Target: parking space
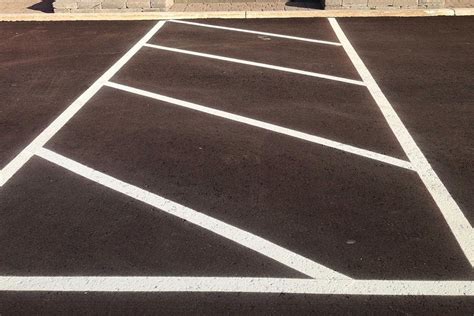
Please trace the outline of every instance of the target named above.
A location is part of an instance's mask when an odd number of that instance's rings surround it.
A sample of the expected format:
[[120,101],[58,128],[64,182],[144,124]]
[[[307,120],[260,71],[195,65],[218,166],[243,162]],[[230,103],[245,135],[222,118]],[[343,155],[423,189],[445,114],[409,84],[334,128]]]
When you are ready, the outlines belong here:
[[[185,109],[125,92],[105,88],[45,147],[51,150],[118,179],[127,182],[261,236],[311,259],[354,277],[363,278],[383,278],[389,276],[396,279],[438,278],[441,274],[446,278],[455,278],[469,275],[470,269],[465,269],[464,259],[452,239],[445,239],[450,233],[419,180],[413,172],[335,150],[328,150],[318,145],[268,131]],[[357,240],[356,244],[348,244],[347,240]]]
[[[14,215],[7,217],[2,223],[3,236],[1,246],[3,255],[2,275],[60,276],[65,275],[79,275],[118,276],[143,275],[230,276],[303,277],[298,273],[291,271],[267,258],[254,256],[249,250],[223,239],[216,239],[211,233],[197,228],[172,216],[156,216],[153,209],[121,194],[102,187],[38,158],[33,158],[4,192],[6,196],[2,201],[3,208],[16,211]],[[24,202],[24,196],[34,196],[29,200]]]
[[[314,305],[297,301],[313,297],[293,294],[348,295],[356,310],[362,296],[394,296],[392,303],[402,309],[407,296],[434,296],[412,300],[408,306],[414,312],[426,301],[430,306],[447,304],[464,312],[472,309],[474,246],[469,190],[473,144],[469,138],[472,115],[466,93],[453,98],[458,104],[450,110],[425,96],[439,85],[431,78],[424,81],[429,87],[416,87],[416,109],[405,86],[424,75],[412,70],[417,57],[406,58],[411,69],[383,64],[397,53],[388,34],[398,28],[381,28],[383,52],[377,51],[375,35],[362,36],[375,23],[407,27],[416,20],[346,20],[312,19],[304,20],[220,21],[166,21],[136,25],[128,35],[136,39],[119,41],[112,56],[123,50],[121,59],[100,71],[86,68],[81,80],[95,72],[97,80],[86,84],[64,86],[67,99],[54,100],[55,93],[43,96],[56,105],[33,119],[42,128],[35,134],[35,126],[14,136],[8,122],[26,124],[40,105],[30,107],[26,120],[10,113],[15,106],[5,107],[7,137],[2,138],[7,162],[1,172],[2,253],[7,254],[0,264],[4,291],[183,292],[196,297],[195,301],[215,301],[212,295],[201,297],[193,292],[228,292],[223,300],[232,308],[242,293],[259,293],[278,306],[274,311],[285,311],[289,305],[270,293],[286,293],[308,312]],[[467,19],[437,19],[452,38]],[[460,70],[457,85],[467,85],[469,72]],[[325,296],[316,298],[328,307],[341,301]],[[448,48],[468,46],[462,36]],[[122,32],[115,28],[105,40],[115,40]],[[416,32],[403,47],[416,47]],[[373,304],[387,305],[387,298],[376,298]],[[435,27],[432,19],[418,27]],[[443,60],[444,72],[449,70],[450,60]],[[255,298],[244,298],[250,306]],[[435,147],[440,143],[447,153]]]
[[[203,105],[235,114],[299,131],[327,138],[384,154],[392,155],[398,158],[405,156],[376,106],[370,99],[370,94],[364,87],[296,74],[215,60],[146,48],[112,80],[117,83]],[[186,65],[176,69],[175,65]],[[346,94],[341,93],[342,88]]]
[[[351,63],[347,62],[347,58],[344,51],[339,43],[326,35],[318,38],[315,33],[312,38],[306,38],[281,34],[217,26],[205,23],[198,23],[183,21],[173,21],[164,26],[163,30],[150,40],[150,44],[162,47],[168,47],[190,51],[190,53],[200,53],[255,62],[313,72],[342,77],[349,79],[360,80],[358,73]],[[333,32],[327,20],[323,19],[314,27],[319,28],[321,33],[326,34]],[[320,38],[329,38],[324,41]]]

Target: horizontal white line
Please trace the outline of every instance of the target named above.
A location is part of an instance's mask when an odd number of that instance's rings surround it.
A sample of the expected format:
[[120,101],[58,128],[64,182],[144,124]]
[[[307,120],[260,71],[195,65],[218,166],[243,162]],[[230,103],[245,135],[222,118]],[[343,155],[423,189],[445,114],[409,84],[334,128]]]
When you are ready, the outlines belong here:
[[314,43],[338,46],[342,46],[342,44],[336,42],[321,40],[312,39],[292,36],[273,33],[257,31],[252,30],[221,26],[201,23],[192,22],[183,20],[167,20],[169,22],[192,25],[196,26],[217,29],[232,31],[238,32],[255,34],[267,36],[272,37],[288,39]]
[[293,269],[314,278],[333,279],[351,279],[346,276],[328,268],[255,235],[209,216],[147,191],[102,173],[56,153],[44,148],[38,150],[37,155],[47,160],[79,175],[90,180],[161,210],[167,213],[185,220],[257,252]]
[[302,75],[319,78],[341,82],[356,85],[365,86],[364,82],[357,80],[349,79],[336,76],[329,75],[307,71],[273,65],[262,63],[249,61],[233,58],[210,54],[203,53],[192,51],[168,47],[159,45],[149,44],[145,44],[144,46],[152,48],[184,54],[213,59],[247,65],[280,71]]
[[113,276],[108,277],[78,276],[35,277],[31,276],[1,276],[0,281],[0,291],[55,291],[62,292],[66,291],[75,292],[218,292],[273,293],[311,294],[330,295],[349,295],[418,296],[474,296],[474,281],[433,281],[365,280],[326,280],[271,278],[219,277],[153,277],[125,276],[121,277]]
[[192,103],[154,93],[139,89],[111,82],[108,82],[103,85],[110,87],[150,98],[169,103],[179,106],[241,123],[271,131],[314,143],[364,157],[410,170],[413,170],[409,162],[399,159],[341,143],[317,136],[297,131],[287,128],[234,114]]
[[41,147],[53,137],[100,89],[103,85],[103,83],[107,81],[115,75],[142,47],[165,23],[165,21],[160,21],[142,38],[124,55],[98,79],[63,112],[47,127],[26,147],[11,161],[0,171],[0,187],[4,185],[35,153],[37,149]]
[[390,127],[410,161],[414,169],[418,174],[437,205],[470,264],[474,269],[474,230],[462,211],[440,179],[437,175],[394,109],[357,53],[339,25],[336,19],[330,17],[329,21],[336,34],[361,77],[367,85],[369,91],[376,102]]

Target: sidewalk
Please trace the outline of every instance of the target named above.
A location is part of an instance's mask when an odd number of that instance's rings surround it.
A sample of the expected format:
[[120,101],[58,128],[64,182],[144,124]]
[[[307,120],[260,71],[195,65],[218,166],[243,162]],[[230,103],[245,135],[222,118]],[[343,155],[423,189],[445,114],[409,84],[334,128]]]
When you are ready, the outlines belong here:
[[170,10],[172,12],[211,12],[234,11],[294,11],[298,10],[307,11],[322,10],[323,6],[320,2],[308,1],[301,1],[289,2],[276,1],[272,2],[257,2],[215,3],[177,3],[172,6]]
[[0,0],[0,14],[7,14],[28,13],[53,13],[53,8],[52,6],[53,0]]
[[[211,3],[175,3],[170,10],[172,12],[208,12],[243,11],[289,11],[302,10],[306,11],[311,10],[322,10],[322,4],[318,1],[296,1],[292,2],[278,1],[269,1],[267,2],[245,2],[221,3],[217,2]],[[4,0],[0,2],[0,14],[31,13],[53,13],[53,0]]]
[[275,1],[258,0],[254,2],[234,2],[230,3],[208,2],[176,3],[166,12],[120,12],[120,10],[108,11],[99,11],[91,13],[60,13],[53,14],[53,0],[0,0],[0,21],[40,20],[134,20],[196,18],[266,18],[289,17],[357,17],[380,16],[439,16],[474,15],[474,0],[446,0],[446,9],[403,9],[373,10],[359,9],[323,10],[322,2],[317,0]]

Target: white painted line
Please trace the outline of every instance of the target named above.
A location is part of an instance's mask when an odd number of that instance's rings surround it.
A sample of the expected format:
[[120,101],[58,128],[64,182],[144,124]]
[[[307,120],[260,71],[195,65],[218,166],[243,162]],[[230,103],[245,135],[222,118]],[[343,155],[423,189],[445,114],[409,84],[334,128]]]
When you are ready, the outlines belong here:
[[455,201],[433,169],[399,117],[394,109],[349,41],[335,18],[330,18],[329,21],[345,50],[367,87],[380,109],[389,125],[415,169],[441,211],[446,221],[469,262],[474,268],[474,230]]
[[159,209],[167,213],[185,220],[255,251],[295,270],[316,279],[351,279],[346,276],[286,249],[255,235],[209,216],[147,191],[109,176],[49,150],[44,148],[37,150],[37,155],[51,162],[90,180],[135,199]]
[[323,280],[276,278],[217,277],[169,277],[113,276],[109,277],[73,276],[57,276],[53,277],[45,276],[1,276],[0,281],[0,291],[5,291],[90,292],[227,292],[234,293],[238,292],[253,293],[279,293],[333,295],[357,295],[412,296],[474,296],[474,281],[430,281],[354,280]]
[[145,44],[144,46],[156,49],[168,51],[195,56],[202,57],[230,62],[247,65],[280,71],[302,75],[319,78],[341,82],[356,85],[365,86],[365,83],[361,81],[334,76],[318,73],[290,68],[278,66],[262,63],[249,61],[233,58],[210,54],[203,53],[192,51],[168,47],[159,45],[149,44]]
[[399,159],[341,143],[317,136],[294,130],[269,123],[230,113],[212,108],[158,94],[143,90],[115,83],[108,82],[103,85],[110,87],[150,98],[176,105],[226,119],[278,133],[314,143],[339,150],[392,165],[410,170],[413,170],[409,162]]
[[40,148],[54,136],[102,87],[104,83],[111,79],[143,46],[146,42],[150,40],[155,33],[165,24],[165,21],[160,21],[122,57],[96,81],[44,130],[26,147],[11,161],[0,172],[0,187],[4,185],[36,152]]
[[288,39],[301,41],[313,43],[323,44],[337,46],[342,46],[342,44],[336,42],[321,40],[312,39],[292,36],[273,33],[250,30],[237,28],[214,25],[201,23],[192,22],[183,20],[169,20],[168,22],[184,24],[195,26],[210,28],[217,29],[232,31],[246,33],[261,35],[272,37]]

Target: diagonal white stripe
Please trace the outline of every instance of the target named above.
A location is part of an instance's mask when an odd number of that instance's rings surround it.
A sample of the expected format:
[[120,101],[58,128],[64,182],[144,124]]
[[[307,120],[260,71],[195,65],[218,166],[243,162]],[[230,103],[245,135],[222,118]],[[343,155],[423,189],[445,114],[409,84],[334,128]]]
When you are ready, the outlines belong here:
[[100,172],[44,148],[38,150],[37,155],[47,160],[79,175],[90,180],[161,210],[167,213],[185,220],[255,251],[293,269],[313,278],[322,279],[351,279],[346,276],[328,268],[255,235],[209,216],[189,208],[150,192],[144,190]]
[[103,85],[110,87],[150,98],[169,103],[179,106],[237,122],[267,130],[325,146],[385,163],[410,170],[412,170],[411,164],[406,161],[374,152],[349,145],[344,144],[317,136],[297,131],[269,123],[230,113],[173,98],[131,87],[111,82],[108,82]]
[[418,174],[436,203],[464,253],[464,254],[474,269],[474,230],[453,198],[433,169],[403,123],[394,109],[351,44],[336,20],[333,18],[329,18],[330,23],[352,62],[357,70],[380,109],[391,129],[411,162],[414,169]]
[[365,83],[361,81],[335,76],[318,73],[279,66],[256,62],[233,58],[210,54],[180,49],[163,46],[159,45],[149,44],[145,44],[144,46],[156,49],[168,51],[195,56],[207,58],[252,66],[269,69],[296,74],[313,77],[341,82],[356,85],[365,86]]
[[0,171],[0,187],[4,185],[35,153],[37,149],[41,148],[45,144],[98,92],[102,87],[104,83],[111,79],[143,46],[146,42],[150,40],[153,36],[165,23],[165,21],[160,21],[123,56],[96,81],[47,127],[26,147],[11,161]]
[[288,39],[314,43],[330,45],[337,46],[342,46],[342,44],[336,42],[321,40],[312,39],[300,37],[286,35],[266,32],[257,31],[238,28],[228,27],[221,26],[201,23],[192,22],[183,20],[167,20],[170,22],[195,26],[224,30],[238,32],[254,34],[267,36],[272,37]]

